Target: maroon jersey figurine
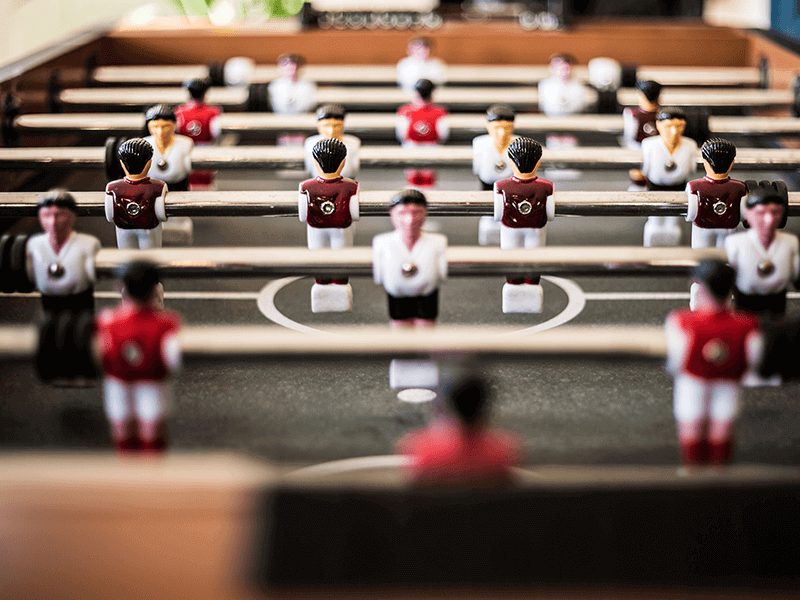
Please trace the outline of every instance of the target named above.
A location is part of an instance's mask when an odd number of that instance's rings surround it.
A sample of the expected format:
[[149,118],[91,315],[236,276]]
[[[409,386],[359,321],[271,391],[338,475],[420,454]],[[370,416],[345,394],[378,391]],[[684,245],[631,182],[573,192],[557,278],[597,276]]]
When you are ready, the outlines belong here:
[[122,302],[118,308],[105,310],[99,314],[96,322],[98,359],[106,375],[104,383],[105,408],[116,447],[120,450],[162,450],[166,444],[164,420],[168,409],[169,396],[168,377],[180,367],[181,353],[176,337],[180,327],[180,319],[176,314],[156,308],[159,284],[158,275],[152,264],[137,262],[123,266],[121,276],[124,289]]
[[[494,185],[494,218],[501,223],[500,240],[502,249],[533,248],[544,246],[546,241],[545,226],[548,220],[554,219],[553,182],[536,177],[536,173],[541,162],[542,146],[531,138],[522,137],[510,142],[508,153],[514,175],[510,178],[497,181]],[[543,305],[543,293],[538,274],[523,278],[508,278],[503,290],[503,313],[540,313]]]
[[[210,145],[217,139],[220,134],[219,118],[221,111],[219,107],[209,105],[205,103],[205,97],[210,86],[209,79],[191,79],[184,83],[184,87],[188,90],[191,97],[191,101],[176,108],[175,113],[177,120],[177,133],[191,138],[198,145]],[[208,188],[214,184],[213,171],[198,170],[192,172],[189,176],[189,183],[190,189]]]
[[[337,249],[353,246],[353,221],[359,220],[359,186],[357,181],[341,177],[347,155],[347,148],[343,142],[335,138],[326,138],[317,142],[312,149],[312,155],[320,173],[318,177],[302,182],[299,187],[298,206],[299,219],[307,224],[308,248],[314,250],[326,248]],[[312,289],[312,312],[335,312],[352,310],[352,291],[347,278],[322,279],[317,278]]]
[[115,224],[118,247],[123,249],[161,248],[162,231],[161,222],[166,221],[165,204],[167,185],[162,181],[147,177],[154,149],[142,138],[133,138],[120,145],[118,154],[126,176],[122,179],[108,183],[105,192],[105,214],[108,221]]
[[[412,103],[401,107],[397,112],[396,133],[398,139],[404,147],[435,145],[445,142],[449,136],[449,125],[447,119],[447,109],[432,103],[432,96],[435,86],[429,79],[420,79],[414,87],[414,99]],[[408,185],[416,187],[433,188],[436,182],[436,171],[431,169],[414,169],[406,171],[406,180]]]
[[628,148],[632,150],[639,150],[643,139],[657,135],[656,120],[657,112],[660,106],[659,99],[662,86],[657,82],[650,80],[641,80],[636,82],[636,88],[639,93],[639,105],[635,107],[628,107],[623,110],[623,138]]
[[734,283],[735,271],[723,261],[703,261],[693,272],[698,285],[696,311],[684,309],[672,312],[665,323],[667,339],[667,368],[674,376],[674,409],[683,464],[689,467],[706,464],[721,465],[730,461],[732,451],[734,426],[739,410],[739,398],[742,379],[760,360],[763,347],[756,317],[747,313],[732,310],[726,305]]

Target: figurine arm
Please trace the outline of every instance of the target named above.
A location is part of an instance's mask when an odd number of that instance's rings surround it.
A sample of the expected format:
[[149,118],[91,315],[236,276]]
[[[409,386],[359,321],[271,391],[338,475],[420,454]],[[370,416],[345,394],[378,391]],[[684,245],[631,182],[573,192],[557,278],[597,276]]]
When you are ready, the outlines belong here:
[[170,373],[175,373],[182,367],[182,351],[178,337],[178,332],[176,331],[165,336],[162,342],[162,346],[161,350],[162,354],[162,358]]
[[187,137],[187,149],[185,154],[183,157],[183,163],[184,171],[187,175],[191,173],[192,169],[191,156],[192,151],[194,147],[194,141],[190,138]]
[[449,137],[450,129],[449,124],[449,120],[447,116],[443,116],[437,121],[436,126],[436,130],[438,138],[440,143],[446,142]]
[[626,146],[633,142],[635,137],[637,126],[635,118],[633,116],[631,109],[626,107],[623,111],[623,139],[626,143]]
[[165,199],[167,194],[168,188],[167,184],[165,183],[160,196],[156,200],[154,208],[155,208],[155,214],[160,223],[168,220],[165,208]]
[[481,154],[480,145],[478,142],[478,138],[474,138],[472,142],[473,157],[472,164],[472,170],[473,174],[478,175],[479,170],[479,166],[481,163]]
[[554,220],[555,214],[555,201],[554,196],[552,193],[547,197],[545,206],[546,212],[547,221],[551,221]]
[[688,202],[687,209],[686,222],[693,222],[697,219],[699,203],[699,198],[698,194],[692,192],[690,183],[687,183],[686,190]]
[[90,251],[86,253],[85,258],[84,269],[87,279],[93,283],[96,282],[95,257],[101,248],[101,242],[96,238],[92,237]]
[[104,204],[105,212],[105,216],[108,222],[113,222],[114,218],[114,197],[113,192],[109,192],[107,188],[105,195],[105,200]]
[[439,251],[438,263],[439,277],[440,282],[446,281],[448,273],[447,250],[447,241],[445,237],[442,241]]
[[209,125],[209,132],[212,138],[216,141],[221,134],[221,125],[219,116],[215,116],[210,120]]
[[410,121],[406,116],[398,115],[396,119],[396,137],[401,144],[406,143],[408,138],[408,133]]
[[764,360],[765,346],[764,336],[759,329],[755,329],[748,334],[745,343],[745,355],[747,364],[749,369],[754,370],[758,368]]
[[311,177],[316,177],[318,174],[312,153],[313,145],[316,136],[313,136],[306,139],[304,143],[304,167]]
[[375,283],[379,285],[383,285],[384,278],[383,273],[384,260],[383,255],[382,246],[379,242],[378,238],[374,238],[372,244],[373,260],[372,264],[373,270],[373,278]]
[[308,208],[309,197],[306,191],[302,191],[302,183],[299,188],[298,201],[298,214],[300,222],[307,222]]
[[500,192],[497,188],[497,184],[495,183],[493,188],[494,208],[494,221],[501,221],[503,215],[505,202],[505,198],[504,193]]
[[351,196],[349,206],[351,216],[354,221],[360,220],[359,204],[360,186],[356,188],[355,195]]
[[680,370],[684,362],[685,356],[689,346],[688,341],[688,336],[678,324],[677,319],[674,315],[669,315],[665,323],[665,331],[667,346],[667,358],[665,366],[665,370],[674,376],[680,373]]
[[359,157],[361,144],[360,140],[356,139],[352,141],[352,150],[348,149],[348,153],[347,160],[354,178],[356,177],[360,170],[360,159]]
[[792,246],[792,280],[795,281],[800,277],[800,243],[797,237],[793,235]]
[[34,260],[32,252],[30,249],[30,239],[26,244],[26,264],[25,266],[29,281],[36,282],[34,265]]

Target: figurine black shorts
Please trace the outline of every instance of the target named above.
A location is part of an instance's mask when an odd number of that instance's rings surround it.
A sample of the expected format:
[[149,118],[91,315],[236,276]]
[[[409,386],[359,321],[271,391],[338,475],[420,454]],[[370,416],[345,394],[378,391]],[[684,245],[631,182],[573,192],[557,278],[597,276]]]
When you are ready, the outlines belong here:
[[405,320],[415,318],[430,320],[435,320],[438,315],[438,290],[426,296],[404,297],[397,297],[387,294],[388,300],[390,318],[393,320]]

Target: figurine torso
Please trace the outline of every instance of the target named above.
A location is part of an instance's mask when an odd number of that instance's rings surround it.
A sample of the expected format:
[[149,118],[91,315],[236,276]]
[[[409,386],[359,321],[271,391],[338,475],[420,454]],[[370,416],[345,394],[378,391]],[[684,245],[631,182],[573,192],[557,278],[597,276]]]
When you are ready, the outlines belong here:
[[540,81],[538,86],[539,102],[539,108],[547,117],[561,117],[581,113],[586,109],[588,103],[586,86],[578,80],[563,81],[554,77]]
[[358,182],[340,177],[332,180],[328,180],[318,177],[300,183],[300,191],[306,194],[308,201],[307,224],[312,227],[321,228],[345,228],[350,226],[353,221],[350,209],[350,199],[358,192]]
[[106,187],[106,193],[113,197],[114,224],[121,229],[152,229],[158,226],[159,222],[155,210],[156,201],[164,192],[165,182],[147,177],[137,181],[133,181],[126,178],[111,182]]
[[[357,177],[360,165],[359,156],[361,144],[361,140],[355,136],[344,134],[341,141],[344,143],[347,150],[347,156],[344,168],[341,174],[344,178],[354,179]],[[314,135],[306,139],[304,143],[304,162],[307,172],[314,177],[318,176],[319,174],[312,155],[313,148],[316,143],[323,139],[321,135]]]
[[740,220],[740,208],[741,200],[747,193],[744,183],[728,178],[721,180],[716,180],[708,177],[693,181],[688,184],[690,193],[697,195],[698,203],[697,218],[693,221],[698,227],[707,228],[733,229],[737,227]]
[[203,144],[207,144],[215,140],[215,136],[211,126],[212,121],[220,116],[220,109],[203,103],[195,102],[191,102],[175,109],[175,113],[177,118],[177,132],[190,138],[196,143]]
[[373,267],[376,283],[383,285],[387,293],[396,297],[412,297],[423,296],[433,293],[445,279],[447,267],[446,258],[447,238],[443,235],[423,231],[420,237],[410,251],[397,230],[375,236],[373,240]]
[[736,287],[741,293],[765,295],[775,294],[786,290],[790,283],[797,278],[800,265],[800,253],[798,239],[795,235],[778,231],[768,249],[764,248],[754,230],[751,229],[727,236],[725,240],[725,249],[729,262],[736,270]]
[[427,79],[437,85],[445,84],[445,66],[444,62],[436,58],[429,58],[423,61],[415,57],[407,57],[400,60],[397,65],[397,75],[398,83],[401,88],[409,92],[413,91],[415,84],[421,79]]
[[546,203],[548,196],[553,195],[553,186],[552,182],[535,177],[528,180],[524,180],[513,177],[496,182],[495,187],[497,192],[502,194],[504,199],[503,213],[501,221],[503,225],[513,228],[543,228],[547,222]]
[[671,154],[661,138],[656,135],[642,140],[643,167],[642,172],[648,179],[648,183],[661,187],[674,187],[682,189],[691,173],[695,170],[696,165],[697,143],[690,138],[682,137],[681,142],[675,152]]
[[[492,184],[502,179],[507,179],[513,175],[507,152],[499,153],[492,138],[488,134],[474,138],[472,143],[473,149],[473,171],[483,183]],[[520,136],[512,136],[511,141],[518,138]]]
[[169,371],[164,359],[163,345],[166,337],[175,334],[180,327],[180,319],[176,314],[147,307],[135,307],[121,306],[117,308],[104,311],[98,316],[97,323],[99,342],[103,355],[102,365],[104,370],[108,375],[123,381],[158,381],[168,377]]
[[285,77],[281,77],[269,83],[268,88],[269,97],[273,112],[277,114],[300,114],[308,112],[314,109],[316,105],[316,85],[309,81],[300,79],[293,81]]
[[672,315],[677,325],[687,337],[688,346],[682,366],[683,372],[707,380],[719,380],[740,381],[747,367],[746,344],[748,335],[759,326],[756,318],[746,313],[735,311],[679,310]]
[[72,232],[67,241],[56,255],[50,243],[48,234],[44,233],[35,235],[30,238],[27,245],[27,253],[30,259],[36,288],[39,292],[45,295],[61,296],[77,294],[86,290],[95,283],[94,257],[101,247],[99,240],[90,235]]
[[148,136],[144,138],[154,149],[151,167],[147,174],[151,177],[164,181],[168,184],[175,184],[187,179],[191,171],[191,154],[194,144],[190,138],[182,135],[176,135],[172,144],[163,156],[158,149],[153,136]]
[[418,144],[437,144],[440,140],[437,130],[437,124],[439,120],[447,116],[447,111],[442,107],[429,103],[418,105],[407,105],[400,108],[397,115],[408,119],[408,128],[405,134],[403,142],[410,142]]

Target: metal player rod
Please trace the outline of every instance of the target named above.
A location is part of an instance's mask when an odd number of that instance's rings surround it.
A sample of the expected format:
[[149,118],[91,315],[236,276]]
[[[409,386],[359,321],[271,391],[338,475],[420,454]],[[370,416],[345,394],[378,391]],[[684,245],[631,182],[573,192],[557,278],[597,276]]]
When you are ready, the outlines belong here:
[[[644,66],[636,68],[637,79],[653,79],[666,86],[759,86],[762,77],[759,69],[754,67],[681,67]],[[202,65],[127,65],[98,67],[92,73],[92,80],[97,83],[118,85],[127,84],[165,85],[180,84],[187,79],[208,77],[210,73],[209,67]],[[448,65],[446,69],[448,84],[530,84],[551,76],[549,65]],[[305,65],[302,72],[304,78],[319,83],[366,83],[396,85],[397,72],[395,65],[341,65],[333,68],[329,65]],[[253,82],[261,83],[271,81],[281,75],[277,66],[269,65],[258,65],[254,71]],[[584,82],[589,82],[588,66],[576,66],[572,68],[573,76]]]
[[[663,359],[666,354],[666,343],[663,328],[654,326],[586,327],[565,327],[529,335],[516,335],[514,330],[492,327],[440,327],[427,331],[398,331],[382,327],[358,327],[340,328],[314,334],[296,332],[275,326],[186,326],[181,331],[178,338],[186,358],[212,358],[235,357],[299,359],[305,360],[315,357],[368,358],[423,357],[454,357],[475,355],[487,358],[582,357]],[[0,326],[0,357],[23,359],[33,357],[36,350],[38,331],[34,326]]]
[[[292,191],[209,191],[205,192],[169,192],[166,201],[167,216],[214,217],[281,216],[298,216],[298,194]],[[556,191],[554,195],[556,216],[645,216],[686,215],[687,195],[680,192],[568,192]],[[426,193],[429,214],[436,216],[472,216],[493,214],[493,195],[491,191],[478,191],[470,192],[433,190]],[[27,192],[0,192],[0,218],[16,218],[36,215],[41,193]],[[389,215],[388,204],[394,191],[363,191],[360,195],[360,212],[362,216],[385,216]],[[71,192],[77,202],[79,216],[104,216],[105,193],[101,192]],[[790,192],[789,197],[789,216],[800,216],[800,192]]]
[[[739,89],[699,90],[688,88],[668,88],[661,93],[661,104],[691,107],[756,107],[789,106],[795,101],[791,90],[766,89]],[[186,91],[179,87],[171,88],[79,88],[65,89],[58,94],[58,101],[64,105],[77,106],[115,106],[142,107],[156,103],[181,104],[187,101]],[[480,110],[495,102],[529,110],[538,104],[538,88],[529,86],[472,88],[442,87],[435,92],[434,100],[452,109],[476,108]],[[372,109],[392,110],[413,100],[411,94],[398,88],[321,87],[317,91],[317,104],[336,103],[359,110]],[[206,99],[208,103],[226,107],[245,106],[251,93],[248,88],[211,88]],[[633,89],[620,89],[617,95],[619,103],[625,106],[638,106],[638,92]],[[595,103],[597,95],[591,88],[587,88],[587,100]]]
[[[20,132],[37,133],[64,132],[95,132],[139,134],[144,130],[144,116],[140,113],[67,113],[63,114],[36,114],[22,115],[15,120],[15,126]],[[551,132],[599,132],[622,134],[623,120],[620,115],[578,115],[553,119],[541,114],[519,114],[515,120],[515,133],[520,134]],[[228,133],[252,133],[297,131],[309,134],[316,133],[317,122],[314,114],[288,115],[255,112],[251,113],[224,113],[218,118],[222,131]],[[800,134],[800,119],[791,117],[712,117],[708,118],[710,130],[716,135],[759,136],[771,137],[777,135]],[[351,134],[374,137],[378,134],[394,139],[396,123],[394,115],[383,113],[351,113],[346,118],[346,131]],[[452,137],[462,134],[485,134],[486,119],[484,114],[452,114],[448,119]]]
[[[322,252],[300,247],[204,247],[142,250],[101,249],[96,257],[95,268],[99,277],[113,278],[120,265],[136,260],[152,261],[166,278],[238,278],[242,277],[325,276],[372,276],[372,250],[368,247],[347,248],[330,252]],[[568,275],[684,276],[703,259],[711,258],[725,260],[724,251],[716,249],[694,250],[687,248],[653,248],[604,246],[582,247],[553,246],[534,249],[504,250],[497,248],[452,246],[447,251],[449,277],[527,276],[532,273]]]
[[[264,146],[198,146],[192,152],[192,165],[198,169],[303,169],[303,148]],[[435,167],[471,167],[473,154],[471,146],[437,146],[414,148],[402,148],[398,146],[363,146],[359,155],[362,168]],[[56,167],[65,168],[103,168],[106,149],[98,147],[55,147],[51,148],[29,147],[25,148],[0,148],[0,170],[39,169]],[[610,169],[627,169],[641,167],[641,152],[614,147],[580,147],[563,150],[544,149],[542,164],[544,168]],[[800,149],[764,149],[742,148],[737,151],[736,171],[759,171],[796,170],[800,164]],[[702,173],[702,160],[698,152],[696,169]]]

